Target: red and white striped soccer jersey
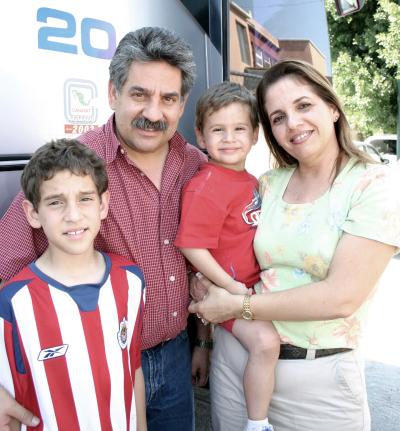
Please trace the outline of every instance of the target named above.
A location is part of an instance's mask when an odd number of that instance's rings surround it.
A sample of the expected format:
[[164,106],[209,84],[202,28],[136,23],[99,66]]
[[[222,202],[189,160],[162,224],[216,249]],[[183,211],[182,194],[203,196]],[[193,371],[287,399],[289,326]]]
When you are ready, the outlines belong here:
[[104,278],[100,284],[66,287],[45,275],[32,263],[0,290],[0,382],[19,402],[41,418],[40,430],[88,430],[136,430],[136,415],[133,389],[135,372],[140,365],[140,339],[144,302],[144,282],[142,273],[136,265],[118,256],[104,254],[106,269]]

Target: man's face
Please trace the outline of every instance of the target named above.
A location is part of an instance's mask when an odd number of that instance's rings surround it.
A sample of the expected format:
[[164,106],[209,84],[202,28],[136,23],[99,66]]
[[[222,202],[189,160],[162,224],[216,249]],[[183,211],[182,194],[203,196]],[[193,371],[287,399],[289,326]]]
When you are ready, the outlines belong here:
[[168,142],[176,131],[179,120],[183,113],[185,102],[181,97],[182,78],[180,69],[170,65],[163,61],[154,61],[146,63],[133,62],[130,67],[128,77],[122,89],[118,92],[112,83],[109,84],[109,105],[115,112],[116,133],[121,143],[128,155],[143,154],[163,154],[168,146]]

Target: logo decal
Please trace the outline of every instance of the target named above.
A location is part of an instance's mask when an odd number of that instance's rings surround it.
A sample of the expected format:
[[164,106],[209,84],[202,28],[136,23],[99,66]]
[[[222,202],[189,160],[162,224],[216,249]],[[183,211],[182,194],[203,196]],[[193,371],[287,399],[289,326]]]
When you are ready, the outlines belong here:
[[261,209],[261,198],[257,190],[255,189],[254,188],[253,194],[253,198],[251,202],[244,209],[242,213],[242,217],[245,223],[252,226],[253,227],[257,227],[259,219],[259,217]]
[[[96,106],[97,88],[94,82],[85,80],[69,79],[64,82],[64,111],[65,117],[68,123],[66,130],[69,131],[73,125],[80,125],[89,129],[91,124],[93,127],[98,117],[98,110]],[[79,129],[79,132],[82,133]]]
[[68,344],[64,344],[62,345],[48,348],[41,350],[39,354],[37,359],[40,361],[43,361],[56,358],[58,357],[65,356],[68,349]]
[[120,323],[119,326],[119,330],[117,335],[119,346],[120,344],[121,349],[125,349],[127,347],[128,333],[127,322],[125,318],[125,316]]

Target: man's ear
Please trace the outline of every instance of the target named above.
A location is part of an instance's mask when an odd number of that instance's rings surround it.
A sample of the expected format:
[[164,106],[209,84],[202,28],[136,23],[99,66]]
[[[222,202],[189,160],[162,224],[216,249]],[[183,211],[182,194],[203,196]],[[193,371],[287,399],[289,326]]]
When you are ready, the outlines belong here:
[[100,219],[103,220],[106,218],[108,213],[109,207],[110,194],[108,190],[104,192],[103,193],[100,197]]
[[199,147],[203,149],[206,149],[206,147],[203,134],[201,130],[196,127],[195,130],[196,140]]
[[33,228],[37,229],[42,227],[40,222],[38,213],[34,208],[33,204],[29,201],[25,199],[24,201],[23,199],[22,205],[24,212],[28,222],[31,226]]
[[110,80],[109,79],[108,88],[108,95],[109,105],[112,110],[116,110],[115,109],[117,98],[117,91],[112,81]]

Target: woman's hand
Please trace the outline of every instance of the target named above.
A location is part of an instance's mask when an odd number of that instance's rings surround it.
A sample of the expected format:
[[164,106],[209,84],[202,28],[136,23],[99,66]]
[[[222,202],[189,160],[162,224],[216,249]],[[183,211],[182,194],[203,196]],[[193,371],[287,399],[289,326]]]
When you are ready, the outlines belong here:
[[234,318],[240,318],[243,300],[243,295],[232,295],[225,290],[214,285],[207,279],[203,278],[200,282],[208,288],[208,292],[202,300],[198,302],[192,301],[189,307],[189,312],[195,313],[208,322],[219,323]]

